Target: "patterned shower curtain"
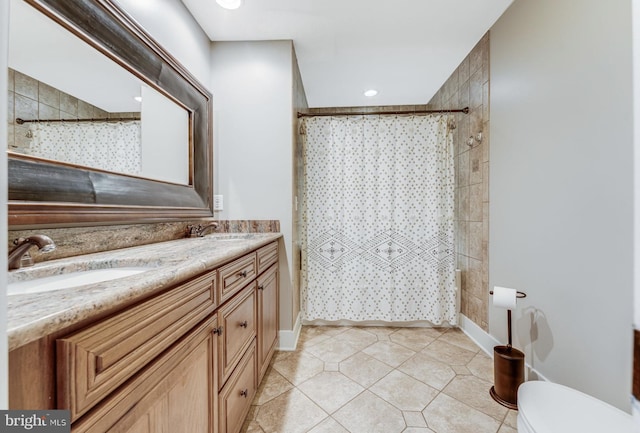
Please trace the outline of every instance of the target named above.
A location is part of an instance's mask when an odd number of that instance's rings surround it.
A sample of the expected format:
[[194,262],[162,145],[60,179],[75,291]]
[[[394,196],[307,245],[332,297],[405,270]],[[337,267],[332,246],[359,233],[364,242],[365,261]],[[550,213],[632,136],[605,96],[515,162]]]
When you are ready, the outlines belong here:
[[454,246],[454,165],[452,134],[449,127],[449,115],[375,116],[311,117],[303,119],[301,126],[304,139],[304,179],[302,211],[302,311],[305,320],[397,322],[427,320],[434,324],[457,323]]
[[123,174],[137,175],[141,173],[141,138],[140,121],[112,122],[101,121],[91,122],[50,122],[43,121],[34,124],[31,128],[33,135],[29,153],[39,157]]

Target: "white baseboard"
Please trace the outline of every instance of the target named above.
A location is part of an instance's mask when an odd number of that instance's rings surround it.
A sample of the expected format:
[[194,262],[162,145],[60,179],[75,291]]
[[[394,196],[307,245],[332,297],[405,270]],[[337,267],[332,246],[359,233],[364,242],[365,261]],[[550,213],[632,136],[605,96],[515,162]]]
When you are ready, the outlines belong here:
[[461,313],[459,315],[459,326],[462,331],[487,354],[491,357],[493,357],[493,348],[497,345],[501,345],[499,341],[485,331],[474,322]]
[[283,351],[296,351],[297,343],[301,329],[302,324],[301,321],[301,316],[299,313],[294,324],[293,330],[279,330],[279,343],[278,350]]
[[[479,347],[493,359],[494,346],[503,344],[496,339],[464,315],[460,313],[459,316],[459,328]],[[525,377],[529,380],[539,380],[548,381],[548,379],[528,363],[525,357]]]

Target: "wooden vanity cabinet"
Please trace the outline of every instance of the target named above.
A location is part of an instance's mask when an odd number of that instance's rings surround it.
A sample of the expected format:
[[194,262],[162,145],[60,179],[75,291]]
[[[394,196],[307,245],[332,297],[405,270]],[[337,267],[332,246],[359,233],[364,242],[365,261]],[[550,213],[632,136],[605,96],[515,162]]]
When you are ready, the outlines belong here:
[[[185,433],[239,433],[276,346],[278,331],[278,242],[273,242],[217,268],[92,323],[75,325],[72,329],[47,336],[10,352],[10,407],[14,409],[71,409],[72,432]],[[57,403],[50,398],[56,392]]]

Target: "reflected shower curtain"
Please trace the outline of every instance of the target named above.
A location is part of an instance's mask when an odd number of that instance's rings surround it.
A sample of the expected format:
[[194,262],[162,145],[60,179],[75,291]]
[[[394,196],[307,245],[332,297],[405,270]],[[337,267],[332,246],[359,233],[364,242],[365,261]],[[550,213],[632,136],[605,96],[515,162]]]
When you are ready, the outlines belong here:
[[43,158],[100,169],[113,172],[136,175],[141,173],[141,136],[140,121],[112,122],[101,121],[91,122],[50,122],[42,121],[32,125],[33,140],[30,145],[30,154]]
[[312,117],[303,119],[301,127],[304,138],[304,175],[302,219],[302,311],[304,320],[337,320],[394,322],[426,320],[434,324],[457,323],[454,246],[454,172],[452,135],[448,125],[449,117],[444,115],[414,115],[406,116]]

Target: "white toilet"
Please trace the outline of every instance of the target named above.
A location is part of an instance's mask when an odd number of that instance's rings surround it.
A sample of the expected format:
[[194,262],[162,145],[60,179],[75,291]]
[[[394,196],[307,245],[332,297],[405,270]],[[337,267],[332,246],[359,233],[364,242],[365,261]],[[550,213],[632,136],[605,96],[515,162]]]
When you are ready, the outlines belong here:
[[522,384],[518,389],[518,404],[517,433],[631,433],[635,431],[633,426],[634,422],[632,416],[614,407],[588,395],[568,387],[550,382],[540,381],[530,381]]

